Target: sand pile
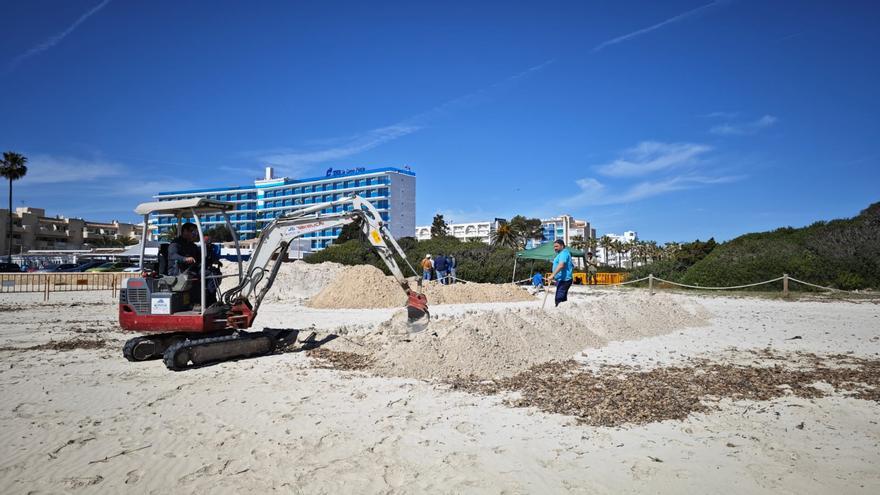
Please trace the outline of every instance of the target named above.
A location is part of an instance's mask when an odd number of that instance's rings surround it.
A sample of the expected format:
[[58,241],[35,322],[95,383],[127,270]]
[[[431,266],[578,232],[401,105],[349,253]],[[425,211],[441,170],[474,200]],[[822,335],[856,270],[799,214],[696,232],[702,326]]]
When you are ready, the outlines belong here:
[[529,301],[536,299],[522,288],[511,284],[489,284],[475,283],[444,285],[431,283],[423,286],[422,291],[427,297],[429,304],[459,304],[493,302],[506,302]]
[[593,299],[568,303],[558,308],[521,307],[485,312],[473,311],[457,317],[432,321],[426,331],[409,335],[405,312],[401,311],[371,332],[358,332],[334,343],[334,347],[351,352],[368,353],[373,360],[372,368],[380,374],[424,379],[474,376],[484,378],[510,376],[545,361],[569,359],[586,348],[603,346],[609,341],[632,340],[669,333],[684,328],[706,324],[704,309],[696,305],[682,306],[672,297],[659,294],[652,297],[643,292],[602,294]]
[[[267,294],[263,302],[294,302],[311,297],[320,292],[342,272],[345,267],[339,263],[327,262],[316,264],[309,264],[301,261],[282,263],[272,288]],[[222,268],[223,275],[237,275],[237,263],[227,262]],[[221,289],[225,290],[237,284],[237,278],[231,277],[224,280]],[[246,262],[242,269],[247,270]]]
[[[358,309],[400,307],[406,303],[406,297],[395,279],[386,275],[379,269],[370,265],[358,265],[346,268],[335,280],[307,302],[308,307],[333,309],[342,308],[353,308]],[[522,289],[510,284],[481,284],[473,283],[444,286],[434,283],[428,283],[421,289],[427,296],[429,305],[446,304],[529,301],[535,298]],[[417,290],[415,283],[411,286]]]

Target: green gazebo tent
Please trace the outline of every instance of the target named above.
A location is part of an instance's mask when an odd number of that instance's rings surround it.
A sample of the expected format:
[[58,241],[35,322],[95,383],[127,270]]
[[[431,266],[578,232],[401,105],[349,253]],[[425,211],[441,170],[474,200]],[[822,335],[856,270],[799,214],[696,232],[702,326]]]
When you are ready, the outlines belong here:
[[[555,258],[556,254],[554,250],[552,242],[547,242],[533,249],[527,249],[517,252],[515,257],[512,281],[515,281],[515,274],[517,262],[518,259],[523,259],[551,261]],[[586,254],[583,250],[567,247],[573,257],[579,257],[583,258]]]

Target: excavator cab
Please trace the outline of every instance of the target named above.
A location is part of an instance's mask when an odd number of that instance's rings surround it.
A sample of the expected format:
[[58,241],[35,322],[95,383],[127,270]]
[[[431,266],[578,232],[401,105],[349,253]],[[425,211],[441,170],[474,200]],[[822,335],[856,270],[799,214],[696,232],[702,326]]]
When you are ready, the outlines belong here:
[[[143,216],[143,234],[139,264],[142,276],[126,279],[120,291],[119,312],[120,327],[129,331],[164,333],[170,332],[201,333],[223,330],[226,326],[224,308],[205,304],[215,300],[220,275],[213,271],[204,260],[209,260],[201,218],[207,215],[222,215],[235,243],[236,251],[240,254],[237,237],[229,219],[228,212],[236,207],[233,203],[211,200],[202,197],[173,201],[149,202],[138,206],[135,212]],[[154,215],[175,220],[178,231],[184,220],[191,220],[197,227],[201,262],[179,275],[169,276],[168,244],[161,244],[158,253],[158,271],[145,269],[144,258],[149,218]],[[242,267],[239,255],[239,281],[242,276]]]

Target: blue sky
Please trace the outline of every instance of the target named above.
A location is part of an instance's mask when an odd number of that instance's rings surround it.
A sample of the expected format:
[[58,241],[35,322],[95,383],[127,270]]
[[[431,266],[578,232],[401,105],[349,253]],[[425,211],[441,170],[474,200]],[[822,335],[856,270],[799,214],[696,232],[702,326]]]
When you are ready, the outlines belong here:
[[268,162],[290,177],[318,175],[329,167],[409,166],[418,174],[417,221],[426,224],[437,211],[455,222],[523,214],[542,217],[566,212],[591,221],[600,234],[635,229],[642,238],[660,241],[732,238],[742,233],[853,215],[880,197],[880,63],[880,7],[874,2],[653,1],[549,2],[134,2],[89,0],[35,1],[0,4],[5,27],[0,46],[0,148],[27,154],[31,172],[15,186],[15,203],[46,207],[49,213],[98,219],[134,220],[133,207],[157,191],[249,183]]

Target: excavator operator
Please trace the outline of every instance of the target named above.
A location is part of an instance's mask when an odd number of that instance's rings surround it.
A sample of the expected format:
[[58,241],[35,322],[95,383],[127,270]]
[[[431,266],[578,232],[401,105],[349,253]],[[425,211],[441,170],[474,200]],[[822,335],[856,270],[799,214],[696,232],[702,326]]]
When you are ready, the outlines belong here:
[[190,304],[201,304],[201,289],[200,284],[196,283],[199,275],[198,270],[198,265],[201,256],[200,249],[195,243],[198,239],[198,232],[195,224],[188,222],[182,225],[180,231],[180,235],[171,242],[168,249],[168,275],[176,276],[189,270],[188,278],[193,281],[189,291]]
[[197,264],[200,258],[200,249],[195,243],[198,239],[198,233],[195,224],[188,222],[181,225],[180,235],[170,243],[168,251],[168,275],[176,276]]

